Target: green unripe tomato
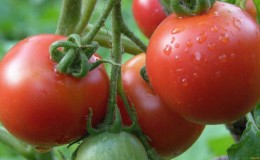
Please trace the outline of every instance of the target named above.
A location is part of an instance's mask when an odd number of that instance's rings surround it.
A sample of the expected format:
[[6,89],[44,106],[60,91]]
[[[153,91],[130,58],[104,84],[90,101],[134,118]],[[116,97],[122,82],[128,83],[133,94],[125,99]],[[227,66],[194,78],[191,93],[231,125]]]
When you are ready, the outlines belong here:
[[114,133],[110,133],[106,132],[95,136],[91,136],[85,139],[81,145],[80,145],[78,150],[77,153],[76,160],[148,160],[148,157],[145,149],[141,142],[133,135],[126,132]]

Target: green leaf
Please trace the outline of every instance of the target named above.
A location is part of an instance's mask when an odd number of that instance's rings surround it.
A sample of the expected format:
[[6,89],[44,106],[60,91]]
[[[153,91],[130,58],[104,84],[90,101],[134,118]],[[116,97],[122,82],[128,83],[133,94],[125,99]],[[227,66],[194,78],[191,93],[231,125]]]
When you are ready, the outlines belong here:
[[258,0],[253,0],[254,3],[256,8],[257,14],[257,21],[259,25],[260,23],[260,1]]
[[232,145],[228,150],[228,155],[230,160],[255,160],[260,159],[260,132],[256,125],[255,125],[251,122],[249,122],[248,121],[246,130],[245,130],[239,143]]
[[260,104],[258,104],[255,109],[254,112],[254,117],[257,127],[260,128]]

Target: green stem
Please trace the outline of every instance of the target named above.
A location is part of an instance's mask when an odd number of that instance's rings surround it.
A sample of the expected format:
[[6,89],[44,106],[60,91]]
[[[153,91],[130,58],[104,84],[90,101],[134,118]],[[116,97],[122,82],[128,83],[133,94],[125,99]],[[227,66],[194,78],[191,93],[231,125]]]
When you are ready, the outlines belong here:
[[140,50],[141,48],[143,52],[146,52],[147,46],[136,36],[135,35],[128,27],[124,21],[123,17],[121,12],[120,11],[119,16],[121,24],[121,29],[122,33],[135,43],[138,47],[139,45]]
[[[94,41],[97,41],[101,47],[102,46],[108,48],[112,48],[112,33],[109,31],[105,29],[101,28],[99,32],[98,32],[94,38]],[[124,52],[126,52],[133,55],[136,55],[143,52],[143,50],[134,43],[128,38],[124,36],[121,36]],[[94,26],[89,24],[86,28],[86,30],[84,31],[89,32],[91,30],[92,30],[93,27]]]
[[111,11],[116,0],[109,0],[107,3],[107,4],[105,8],[94,27],[93,28],[92,30],[85,35],[83,36],[82,40],[83,44],[89,44],[92,40],[93,42],[93,40],[95,36],[104,24]]
[[81,34],[87,25],[93,12],[97,2],[97,0],[88,0],[85,5],[85,8],[83,13],[81,17],[82,17],[77,25],[75,29],[75,33],[80,34]]
[[61,12],[58,24],[56,31],[56,34],[65,35],[67,36],[68,35],[72,33],[80,18],[81,10],[81,0],[63,0]]
[[2,127],[0,127],[0,139],[1,143],[5,144],[6,145],[18,153],[22,156],[29,160],[55,160],[52,150],[51,152],[44,153],[41,153],[37,152],[34,148],[29,145],[26,144],[18,140],[10,134]]
[[[111,60],[116,64],[121,64],[122,58],[122,50],[121,45],[122,47],[121,37],[121,33],[120,18],[118,17],[121,7],[120,8],[121,2],[120,0],[116,0],[112,11],[112,47]],[[117,89],[118,79],[121,66],[119,65],[112,65],[111,72],[111,76],[112,74],[110,81],[110,94],[108,104],[108,108],[107,115],[106,115],[104,123],[107,124],[111,124],[113,121],[113,117],[116,105]]]

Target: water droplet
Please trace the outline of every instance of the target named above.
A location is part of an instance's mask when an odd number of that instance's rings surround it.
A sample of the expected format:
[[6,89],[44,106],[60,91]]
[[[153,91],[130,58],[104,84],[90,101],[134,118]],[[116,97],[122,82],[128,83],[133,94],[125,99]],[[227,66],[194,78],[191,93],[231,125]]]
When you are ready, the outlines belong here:
[[170,55],[172,51],[172,47],[170,45],[166,45],[165,49],[163,51],[165,55]]
[[195,52],[195,59],[198,61],[200,61],[202,56],[201,57],[201,53],[199,52]]
[[175,37],[172,37],[170,44],[171,42],[171,44],[175,42]]
[[193,77],[196,78],[200,77],[199,76],[199,75],[196,71],[194,74],[193,72]]
[[206,32],[201,32],[203,33],[200,33],[198,37],[196,39],[197,42],[200,43],[204,43],[206,41],[207,37],[207,36]]
[[218,31],[218,27],[215,25],[211,27],[211,31],[213,32],[217,32]]
[[190,40],[189,39],[186,43],[187,47],[191,48],[193,46],[193,42]]
[[223,33],[219,36],[219,40],[224,43],[228,43],[229,41],[229,35],[227,33]]
[[177,27],[179,28],[174,28],[171,32],[172,34],[176,34],[181,32],[185,30],[185,28],[181,27]]
[[183,68],[180,68],[176,69],[176,72],[183,72],[185,70]]
[[185,78],[184,78],[181,80],[182,86],[187,87],[188,85],[188,80]]
[[176,61],[180,60],[180,57],[177,55],[175,55],[174,58]]
[[223,63],[225,63],[227,60],[227,55],[225,54],[221,54],[223,55],[219,56],[219,61]]
[[178,44],[177,42],[175,45],[175,48],[179,48],[180,46],[179,42]]
[[241,30],[242,23],[241,20],[237,19],[238,18],[233,18],[232,22],[234,27],[238,29],[239,30]]
[[218,71],[214,74],[218,77],[221,77],[221,73],[222,72]]
[[231,53],[230,56],[233,60],[235,57],[235,53]]
[[216,44],[214,43],[209,43],[208,45],[208,49],[211,50],[215,50],[216,46]]
[[220,14],[220,13],[215,11],[214,14],[214,16],[219,16]]

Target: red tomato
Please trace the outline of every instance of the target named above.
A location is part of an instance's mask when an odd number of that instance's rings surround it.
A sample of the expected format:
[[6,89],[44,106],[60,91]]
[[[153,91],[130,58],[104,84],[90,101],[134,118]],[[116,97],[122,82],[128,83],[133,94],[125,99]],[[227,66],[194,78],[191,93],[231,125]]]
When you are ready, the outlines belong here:
[[254,4],[253,0],[247,0],[246,3],[246,10],[249,14],[253,16],[253,18],[256,18],[257,14],[255,5]]
[[[139,54],[131,59],[122,66],[122,76],[125,93],[126,93],[130,101],[135,107],[137,114],[139,123],[143,131],[151,140],[151,145],[157,150],[160,155],[165,156],[177,156],[185,151],[195,142],[202,132],[204,128],[204,125],[195,124],[184,119],[177,114],[171,111],[164,105],[160,99],[152,89],[142,78],[139,73],[140,69],[145,63],[145,54]],[[118,105],[119,105],[121,112],[126,112],[123,106],[121,101]],[[123,115],[123,122],[129,123],[128,117]]]
[[155,91],[171,110],[175,111],[185,118],[194,122],[205,124],[214,124],[231,122],[238,119],[245,114],[253,109],[260,96],[260,31],[255,21],[239,8],[233,5],[222,2],[216,2],[212,9],[208,13],[198,16],[180,18],[173,15],[167,17],[154,33],[148,45],[146,66],[150,82]]
[[[86,133],[86,123],[89,110],[91,107],[93,110],[93,123],[96,124],[103,120],[106,112],[106,106],[108,95],[109,80],[103,66],[101,66],[89,72],[87,76],[81,79],[77,79],[67,75],[61,75],[55,71],[55,65],[57,64],[50,59],[49,50],[50,45],[55,41],[60,40],[65,38],[58,35],[37,35],[25,39],[16,44],[6,55],[3,59],[0,64],[0,119],[4,126],[14,135],[18,138],[38,148],[47,148],[68,143],[82,136]],[[96,61],[97,57],[93,56],[89,61],[92,62]]]
[[157,27],[166,17],[167,16],[162,7],[159,0],[133,0],[133,2],[132,9],[134,18],[137,24],[140,29],[144,34],[147,38],[150,38],[152,34]]

